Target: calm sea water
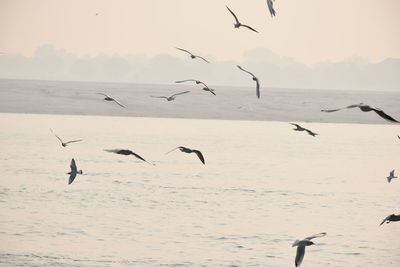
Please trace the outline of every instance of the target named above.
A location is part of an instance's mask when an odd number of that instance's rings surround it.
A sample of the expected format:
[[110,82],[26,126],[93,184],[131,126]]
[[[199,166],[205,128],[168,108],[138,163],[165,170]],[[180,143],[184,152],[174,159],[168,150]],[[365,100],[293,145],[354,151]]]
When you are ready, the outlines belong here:
[[[321,134],[314,138],[302,132],[295,132],[288,123],[240,121],[46,115],[0,114],[0,182],[0,262],[2,266],[287,266],[293,266],[296,249],[291,247],[292,241],[320,232],[328,232],[327,236],[315,240],[316,246],[307,247],[302,266],[400,266],[400,223],[378,225],[387,215],[400,212],[400,180],[395,178],[390,184],[385,180],[390,170],[395,169],[400,173],[400,141],[397,137],[400,127],[392,124],[374,125],[304,123],[303,125]],[[129,148],[157,166],[152,166],[132,158],[102,151],[111,148]],[[202,150],[206,160],[205,166],[195,156],[177,151],[166,155],[166,151],[180,145]],[[70,158],[75,158],[79,169],[83,169],[84,175],[78,175],[73,184],[67,186]],[[84,138],[82,142],[63,148],[49,130],[50,127],[64,140]]]

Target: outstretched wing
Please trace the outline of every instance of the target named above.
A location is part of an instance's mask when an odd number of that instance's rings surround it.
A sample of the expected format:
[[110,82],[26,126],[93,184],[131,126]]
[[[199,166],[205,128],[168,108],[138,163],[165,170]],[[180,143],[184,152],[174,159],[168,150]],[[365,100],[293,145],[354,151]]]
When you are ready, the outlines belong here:
[[334,112],[345,109],[354,108],[361,106],[358,104],[354,105],[352,105],[340,108],[327,110],[320,110],[323,112]]
[[72,158],[70,165],[71,171],[72,172],[77,172],[77,169],[76,164],[74,159]]
[[102,93],[97,93],[95,94],[103,95],[103,96],[111,98],[111,97],[106,94]]
[[390,217],[391,215],[387,216],[380,224],[380,226],[386,222]]
[[175,81],[175,83],[180,83],[193,81],[194,82],[199,82],[197,80],[191,79],[187,79],[185,80]]
[[256,94],[259,99],[260,97],[260,84],[257,78],[256,81]]
[[240,23],[237,17],[231,9],[227,6],[226,7],[233,16],[237,24],[241,24]]
[[199,150],[192,150],[198,157],[201,161],[204,165],[205,163],[205,162],[204,158],[202,154]]
[[296,267],[300,266],[304,258],[305,252],[305,246],[298,246],[297,249],[295,260],[295,265]]
[[175,48],[179,50],[187,53],[191,55],[193,54],[187,50],[181,48],[175,47]]
[[74,140],[66,142],[65,144],[67,144],[75,142],[83,141],[83,139],[77,139],[79,140]]
[[298,128],[296,129],[301,129],[304,128],[299,125],[294,123],[288,123],[296,127]]
[[63,142],[60,137],[59,137],[55,134],[51,128],[50,129],[50,130],[61,143],[63,144]]
[[209,61],[204,58],[200,56],[195,55],[195,57],[197,57],[208,63],[211,63]]
[[381,117],[386,120],[393,122],[400,123],[400,121],[395,120],[395,119],[388,115],[383,111],[379,109],[375,108],[372,109]]
[[308,134],[315,137],[315,136],[319,134],[316,133],[311,131],[312,130],[305,129]]
[[255,77],[256,76],[252,73],[242,68],[241,66],[237,65],[238,68],[243,71],[251,75],[251,76]]
[[156,98],[163,98],[168,99],[168,97],[164,96],[151,96],[149,97]]
[[181,148],[179,147],[177,147],[165,153],[166,154],[168,154],[176,150],[177,149]]
[[313,235],[309,237],[303,238],[306,240],[312,240],[312,239],[321,237],[326,236],[327,233],[325,232],[321,232],[323,233],[320,233]]
[[137,158],[151,165],[155,165],[151,163],[150,163],[144,159],[144,158],[137,154],[133,152],[130,153],[135,156]]
[[269,11],[271,15],[271,17],[275,16],[276,14],[276,13],[273,7],[273,3],[272,0],[267,0],[267,3]]
[[120,106],[124,108],[126,107],[123,105],[117,100],[113,98],[113,101],[119,105]]
[[191,92],[189,91],[185,91],[183,92],[177,93],[172,95],[171,97],[173,97],[179,95],[185,94]]
[[258,31],[251,27],[247,25],[243,24],[241,24],[242,26],[247,28],[257,33],[258,33]]
[[76,172],[72,172],[70,175],[69,179],[68,184],[71,184],[74,180],[77,175],[77,173]]

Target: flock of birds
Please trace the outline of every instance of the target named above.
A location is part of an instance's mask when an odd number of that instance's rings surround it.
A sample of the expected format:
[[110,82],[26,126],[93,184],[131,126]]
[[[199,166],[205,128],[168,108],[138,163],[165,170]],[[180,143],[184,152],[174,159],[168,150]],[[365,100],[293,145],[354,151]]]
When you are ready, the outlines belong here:
[[[366,104],[360,103],[361,104],[350,105],[345,107],[333,109],[323,109],[322,112],[334,112],[346,109],[358,108],[364,112],[368,112],[373,111],[382,118],[390,122],[396,123],[400,123],[399,121],[390,116],[380,109]],[[295,262],[296,267],[300,266],[303,260],[305,253],[305,247],[308,246],[315,245],[312,239],[322,237],[327,234],[324,232],[300,240],[296,240],[292,245],[292,247],[297,247]],[[114,153],[127,156],[132,155],[142,161],[154,166],[155,164],[148,161],[136,153],[128,149],[105,149],[106,152]],[[166,153],[166,155],[176,150],[178,150],[184,153],[194,153],[204,165],[205,161],[203,154],[199,150],[188,148],[183,146],[179,146]],[[75,179],[78,174],[83,174],[82,170],[78,170],[75,160],[71,159],[68,184],[71,184]],[[203,86],[202,90],[207,91],[216,96],[215,89],[211,88],[201,81],[194,79],[183,80],[175,81],[175,83],[179,83],[194,82],[195,84]],[[226,7],[235,20],[234,27],[237,29],[242,27],[257,33],[259,32],[252,27],[240,22],[236,14],[227,6]],[[256,82],[256,94],[257,98],[260,98],[260,84],[259,80],[254,74],[238,65],[237,66],[238,69],[252,76],[252,80]],[[162,98],[172,102],[178,96],[189,93],[191,91],[184,91],[168,96],[150,96],[154,98]],[[294,126],[295,126],[294,131],[304,131],[308,134],[314,137],[318,135],[318,133],[314,132],[295,123],[289,123]],[[190,58],[194,59],[198,58],[207,63],[211,62],[201,56],[194,54],[186,49],[175,47],[176,49],[189,54]],[[391,214],[382,221],[380,225],[391,222],[400,221],[400,215]],[[125,108],[123,104],[112,96],[102,93],[97,93],[103,95],[105,101],[112,101],[119,105],[120,107]],[[65,142],[50,129],[55,136],[61,143],[63,148],[72,143],[83,141],[83,139],[73,140]],[[273,5],[273,0],[267,0],[267,5],[272,18],[276,15]],[[394,170],[392,170],[386,180],[390,183],[392,179],[397,178],[394,174]]]

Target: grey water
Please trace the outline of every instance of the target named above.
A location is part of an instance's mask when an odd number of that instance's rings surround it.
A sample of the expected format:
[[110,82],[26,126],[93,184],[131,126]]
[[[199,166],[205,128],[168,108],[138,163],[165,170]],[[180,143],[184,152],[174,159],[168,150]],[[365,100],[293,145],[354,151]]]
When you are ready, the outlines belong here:
[[[295,132],[287,122],[191,119],[147,118],[65,115],[23,114],[2,113],[0,120],[0,265],[5,266],[294,266],[295,248],[290,247],[294,240],[321,232],[328,232],[327,236],[313,240],[317,245],[307,247],[302,266],[398,266],[400,261],[400,224],[396,222],[378,226],[388,214],[399,213],[400,199],[400,180],[394,178],[390,184],[385,178],[393,168],[399,174],[400,128],[396,124],[367,124],[303,123],[306,127],[320,134],[314,138],[303,132]],[[130,157],[109,153],[103,149],[126,148],[134,151],[157,166],[152,166]],[[166,156],[166,152],[179,145],[199,149],[204,155],[207,164],[202,164],[195,155],[174,151]],[[70,159],[75,159],[79,169],[84,170],[71,185],[67,185]],[[52,128],[64,140],[81,139],[85,140],[63,148],[48,128]],[[118,106],[100,102],[104,107],[117,110]],[[357,111],[358,117],[368,115]]]

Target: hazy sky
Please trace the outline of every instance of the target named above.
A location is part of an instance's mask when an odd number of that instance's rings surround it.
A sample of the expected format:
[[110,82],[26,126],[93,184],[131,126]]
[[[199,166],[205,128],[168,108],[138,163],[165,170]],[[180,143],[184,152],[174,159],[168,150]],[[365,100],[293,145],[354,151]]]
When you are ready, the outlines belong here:
[[[102,53],[123,55],[130,54],[144,54],[151,57],[160,54],[180,55],[174,46],[183,47],[212,59],[225,60],[240,60],[245,52],[254,48],[267,48],[278,54],[290,57],[307,64],[311,64],[327,60],[337,61],[356,56],[365,57],[373,62],[377,62],[389,57],[400,57],[400,18],[398,14],[400,7],[400,0],[275,0],[275,8],[278,16],[271,18],[264,0],[113,0],[31,0],[0,0],[0,51],[7,53],[19,53],[32,56],[36,48],[44,44],[50,44],[76,54],[93,56]],[[240,20],[259,30],[259,34],[242,29],[233,29],[233,18],[226,9],[227,4],[238,16]]]

